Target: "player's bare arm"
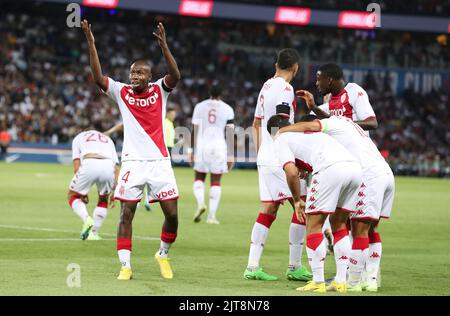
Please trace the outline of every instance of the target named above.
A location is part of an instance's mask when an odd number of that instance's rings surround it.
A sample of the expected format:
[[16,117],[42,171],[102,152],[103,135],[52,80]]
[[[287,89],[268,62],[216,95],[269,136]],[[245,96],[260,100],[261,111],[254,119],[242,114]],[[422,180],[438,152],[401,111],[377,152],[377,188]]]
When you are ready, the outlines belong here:
[[378,123],[376,118],[368,118],[368,119],[361,121],[355,121],[354,123],[358,124],[364,130],[373,130],[378,128]]
[[110,136],[115,133],[119,131],[123,131],[123,123],[119,123],[103,133],[104,135],[109,136]]
[[95,44],[95,39],[93,34],[91,30],[91,24],[86,20],[82,20],[81,25],[83,30],[88,44],[90,61],[91,71],[94,79],[97,85],[105,92],[107,88],[107,78],[103,75],[97,51]]
[[261,145],[261,119],[257,118],[254,118],[253,124],[252,127],[253,139],[255,147],[256,153],[257,154]]
[[288,132],[320,132],[322,127],[321,128],[321,124],[319,120],[314,120],[316,121],[308,122],[299,122],[279,129],[278,134],[280,134]]
[[77,171],[79,170],[81,164],[80,159],[75,159],[73,160],[74,174],[78,172]]
[[304,100],[309,110],[313,111],[319,119],[328,118],[329,116],[328,114],[318,107],[315,103],[314,96],[309,91],[305,90],[296,90],[296,95]]
[[115,164],[114,169],[114,186],[110,195],[110,207],[112,208],[116,207],[115,206],[114,192],[118,182],[118,178],[120,170],[119,164]]
[[158,40],[163,55],[166,61],[168,68],[168,74],[165,79],[165,83],[170,87],[168,88],[174,88],[177,84],[181,77],[181,75],[176,62],[167,44],[166,37],[165,29],[162,23],[159,22],[157,27],[159,32],[153,32],[153,34]]
[[292,194],[296,214],[298,219],[300,223],[306,223],[306,216],[304,210],[305,202],[299,197],[301,196],[300,191],[300,185],[298,168],[296,167],[294,163],[288,163],[283,168],[285,172],[288,185]]

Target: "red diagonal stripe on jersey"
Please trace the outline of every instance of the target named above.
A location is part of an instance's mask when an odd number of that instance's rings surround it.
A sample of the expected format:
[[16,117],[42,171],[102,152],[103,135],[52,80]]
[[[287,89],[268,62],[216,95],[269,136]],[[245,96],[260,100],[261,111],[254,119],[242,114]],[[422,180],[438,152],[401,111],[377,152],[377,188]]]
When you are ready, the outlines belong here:
[[[164,139],[162,111],[162,93],[159,86],[153,83],[148,90],[141,94],[137,95],[133,93],[130,86],[124,86],[121,90],[120,94],[123,101],[134,117],[143,128],[147,134],[153,141],[159,149],[161,153],[164,157],[168,157],[168,155]],[[130,98],[134,98],[134,102],[130,103]],[[156,101],[152,103],[153,99]]]

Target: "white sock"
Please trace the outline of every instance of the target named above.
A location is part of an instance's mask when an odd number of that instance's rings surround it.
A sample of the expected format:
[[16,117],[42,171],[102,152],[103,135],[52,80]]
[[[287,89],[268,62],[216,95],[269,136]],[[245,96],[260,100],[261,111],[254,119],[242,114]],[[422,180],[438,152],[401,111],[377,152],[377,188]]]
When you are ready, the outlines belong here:
[[306,226],[294,223],[291,222],[289,232],[289,269],[293,271],[297,269],[302,266],[301,260],[302,258],[302,252],[306,230]]
[[352,249],[351,252],[349,263],[349,277],[348,282],[349,286],[353,286],[361,282],[362,274],[368,255],[368,248],[362,250],[360,249]]
[[131,268],[131,252],[130,250],[122,249],[120,250],[118,250],[118,254],[120,262],[123,268],[124,267]]
[[382,252],[382,243],[380,242],[376,242],[378,243],[373,243],[369,244],[368,259],[367,257],[366,265],[367,281],[370,281],[377,280],[380,264]]
[[94,210],[93,214],[94,224],[92,231],[93,234],[97,234],[99,230],[107,215],[108,210],[107,209],[107,208],[97,206]]
[[[346,282],[347,271],[349,264],[349,258],[351,254],[351,246],[349,238],[347,232],[347,236],[341,238],[338,242],[334,244],[334,251],[336,266],[336,273],[335,280],[337,283],[341,283]],[[336,236],[334,236],[334,237],[336,241]]]
[[307,246],[306,248],[309,262],[313,275],[313,281],[316,283],[321,283],[325,282],[324,275],[324,263],[326,255],[326,243],[325,239],[321,233],[317,234],[313,234],[309,236],[314,236],[314,239],[319,240],[321,236],[321,241],[319,245],[316,249],[311,248],[311,239],[307,239]]
[[168,243],[161,240],[160,243],[160,248],[158,253],[159,257],[163,258],[167,258],[169,253],[169,249],[170,249],[172,243]]
[[194,195],[197,201],[198,208],[204,207],[205,203],[204,202],[204,195],[205,193],[204,182],[199,180],[196,180],[193,185],[193,189]]
[[253,269],[259,268],[259,263],[264,249],[264,245],[268,236],[269,228],[257,222],[253,226],[251,237],[251,243],[248,264],[248,268],[255,268]]
[[215,186],[211,186],[210,190],[209,209],[209,218],[216,218],[216,214],[218,206],[220,201],[221,193],[221,186],[219,185],[213,185]]
[[81,199],[76,199],[73,201],[71,206],[75,213],[82,219],[83,223],[85,222],[89,215],[87,211],[86,204],[81,201]]

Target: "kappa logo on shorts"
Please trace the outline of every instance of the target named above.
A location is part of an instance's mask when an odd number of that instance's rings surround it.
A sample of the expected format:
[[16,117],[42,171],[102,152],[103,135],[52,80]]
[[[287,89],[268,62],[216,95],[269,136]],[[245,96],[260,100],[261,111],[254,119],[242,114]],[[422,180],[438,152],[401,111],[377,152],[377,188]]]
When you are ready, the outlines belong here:
[[311,190],[312,193],[315,193],[316,191],[315,187],[314,189],[313,187]]
[[365,196],[364,192],[359,192],[358,195],[360,197],[364,197]]
[[315,178],[312,183],[314,184],[318,184],[318,182]]
[[284,193],[280,192],[278,194],[278,198],[282,198],[286,196]]
[[168,191],[162,192],[161,191],[158,195],[157,193],[156,196],[158,199],[168,198],[166,197],[172,197],[176,195],[176,191],[174,188]]
[[365,205],[363,201],[358,201],[357,205],[355,206],[361,207],[359,206],[364,206]]
[[312,196],[309,198],[309,201],[313,202],[317,200]]
[[364,211],[360,210],[359,209],[356,213],[357,216],[362,215],[364,215]]
[[378,253],[377,252],[373,252],[370,256],[370,258],[379,258],[380,257]]
[[307,208],[311,210],[313,210],[317,208],[313,205],[311,205]]
[[348,258],[348,257],[344,255],[345,256],[341,256],[338,260],[347,260]]
[[122,195],[123,196],[125,191],[125,187],[122,185],[119,190],[119,195]]

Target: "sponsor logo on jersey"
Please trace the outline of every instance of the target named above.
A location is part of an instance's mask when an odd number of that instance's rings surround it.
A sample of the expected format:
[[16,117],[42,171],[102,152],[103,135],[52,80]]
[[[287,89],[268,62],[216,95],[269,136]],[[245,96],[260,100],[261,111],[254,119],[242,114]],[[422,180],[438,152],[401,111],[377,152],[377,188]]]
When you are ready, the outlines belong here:
[[156,197],[159,199],[170,197],[176,196],[176,190],[174,189],[170,189],[172,190],[160,192],[159,194],[156,194]]
[[[130,106],[134,106],[147,107],[147,106],[154,105],[157,101],[159,97],[158,93],[154,93],[146,98],[136,98],[130,95],[132,91],[128,90],[124,97],[124,99]],[[151,91],[153,91],[153,88],[151,88]]]

